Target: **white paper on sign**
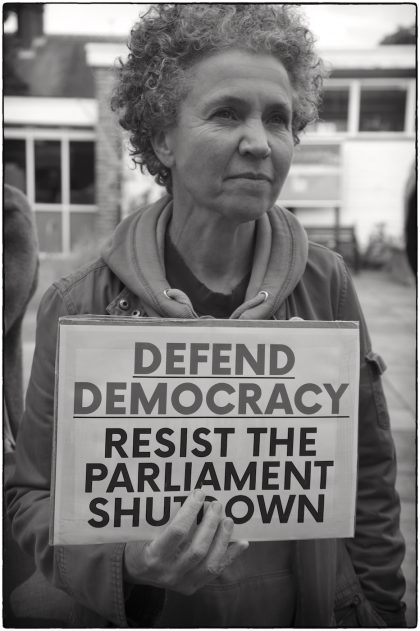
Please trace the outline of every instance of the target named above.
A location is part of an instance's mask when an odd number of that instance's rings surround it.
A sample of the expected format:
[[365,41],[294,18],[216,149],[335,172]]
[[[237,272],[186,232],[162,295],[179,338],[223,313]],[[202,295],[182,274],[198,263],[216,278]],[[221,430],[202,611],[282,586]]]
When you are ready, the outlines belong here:
[[61,318],[59,328],[53,480],[53,511],[50,536],[52,545],[118,542],[151,539],[164,529],[194,487],[203,487],[208,497],[219,500],[235,524],[233,537],[254,540],[283,540],[353,536],[357,478],[357,446],[359,367],[359,323],[349,322],[193,320],[157,320],[82,316]]

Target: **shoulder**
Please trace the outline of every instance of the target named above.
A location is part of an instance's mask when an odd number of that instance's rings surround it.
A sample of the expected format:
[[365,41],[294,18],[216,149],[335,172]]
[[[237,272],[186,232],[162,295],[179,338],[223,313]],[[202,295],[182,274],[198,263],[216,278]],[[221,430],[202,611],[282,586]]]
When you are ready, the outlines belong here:
[[328,304],[331,311],[329,315],[331,319],[341,319],[342,306],[346,299],[350,282],[350,276],[342,257],[337,253],[324,246],[309,241],[307,264],[303,275],[299,284],[312,299],[313,304],[318,305],[320,310],[326,309]]
[[59,304],[60,315],[97,314],[105,314],[107,305],[116,297],[123,288],[123,284],[110,269],[101,257],[83,266],[79,269],[53,283],[44,296],[40,306],[40,310],[52,301]]
[[326,247],[310,241],[308,243],[308,258],[305,273],[314,278],[318,277],[328,282],[333,283],[346,284],[348,277],[348,272],[342,256]]
[[31,208],[27,199],[25,195],[21,191],[14,187],[7,184],[4,184],[4,207],[6,216],[11,213],[16,213],[30,221],[32,213]]
[[33,216],[31,208],[24,194],[21,191],[5,184],[4,192],[3,230],[5,262],[6,266],[11,260],[21,261],[27,265],[29,259],[37,258],[37,239]]

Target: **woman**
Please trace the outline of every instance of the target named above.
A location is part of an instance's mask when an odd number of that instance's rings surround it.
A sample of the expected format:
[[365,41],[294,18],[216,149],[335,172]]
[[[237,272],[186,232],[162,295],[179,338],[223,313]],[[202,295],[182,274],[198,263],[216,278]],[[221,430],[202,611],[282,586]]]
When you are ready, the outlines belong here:
[[[18,450],[16,475],[9,489],[9,505],[16,536],[48,578],[82,605],[117,625],[196,626],[364,626],[403,625],[403,582],[400,570],[404,546],[398,529],[399,505],[395,489],[395,456],[379,377],[380,365],[372,351],[355,293],[340,256],[309,242],[294,216],[274,205],[287,176],[298,135],[315,116],[324,70],[313,49],[313,40],[294,7],[285,5],[159,5],[153,7],[132,31],[128,61],[121,66],[119,86],[113,101],[123,127],[130,131],[134,160],[166,187],[169,196],[127,218],[116,231],[97,262],[56,284],[47,292],[40,307],[35,358]],[[361,321],[360,460],[356,537],[346,542],[331,540],[259,543],[231,542],[232,524],[216,501],[207,511],[199,527],[193,525],[204,500],[201,492],[195,490],[162,535],[149,543],[48,548],[49,499],[55,344],[54,329],[59,316],[84,313],[191,318],[204,317],[256,319],[284,318]]]

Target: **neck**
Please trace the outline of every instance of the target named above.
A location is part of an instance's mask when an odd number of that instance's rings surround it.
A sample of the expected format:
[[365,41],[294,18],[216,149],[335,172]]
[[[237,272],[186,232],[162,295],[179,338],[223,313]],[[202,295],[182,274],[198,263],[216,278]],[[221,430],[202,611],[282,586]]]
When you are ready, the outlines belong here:
[[218,215],[201,213],[196,209],[181,213],[177,208],[174,199],[174,212],[169,228],[169,235],[172,242],[194,275],[213,292],[228,293],[235,288],[250,270],[252,264],[255,228],[255,221],[235,225]]

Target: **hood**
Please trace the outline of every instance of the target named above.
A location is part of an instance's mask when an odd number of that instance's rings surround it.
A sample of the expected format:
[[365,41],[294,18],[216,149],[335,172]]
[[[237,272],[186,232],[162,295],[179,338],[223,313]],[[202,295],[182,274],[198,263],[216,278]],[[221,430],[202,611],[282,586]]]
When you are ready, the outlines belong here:
[[[149,316],[169,318],[190,318],[197,317],[190,300],[182,291],[169,287],[164,268],[164,246],[166,229],[172,214],[172,197],[166,196],[157,202],[127,217],[118,227],[102,251],[102,257],[113,272],[125,285],[130,292],[139,297]],[[285,209],[276,206],[257,221],[257,234],[253,266],[244,303],[229,317],[244,319],[269,319],[275,315],[280,319],[285,319],[285,301],[297,285],[306,267],[308,251],[308,240],[305,232],[295,217]]]

